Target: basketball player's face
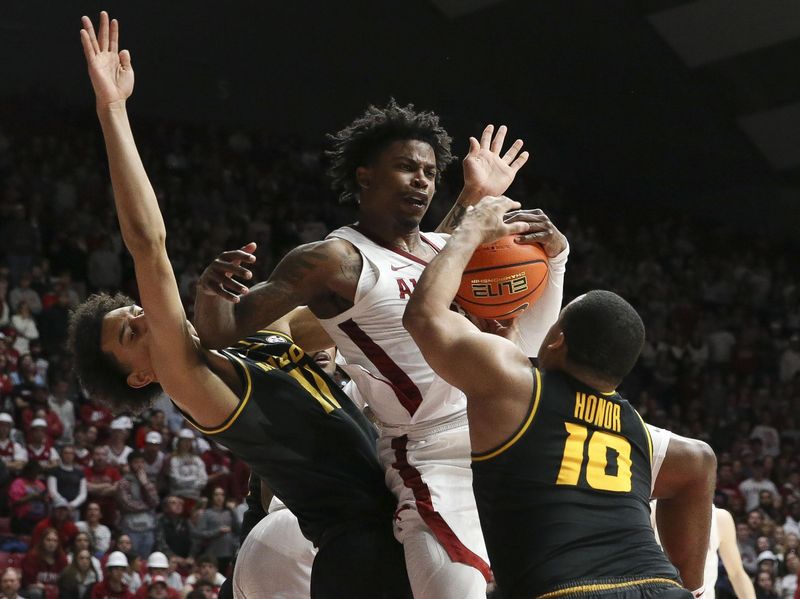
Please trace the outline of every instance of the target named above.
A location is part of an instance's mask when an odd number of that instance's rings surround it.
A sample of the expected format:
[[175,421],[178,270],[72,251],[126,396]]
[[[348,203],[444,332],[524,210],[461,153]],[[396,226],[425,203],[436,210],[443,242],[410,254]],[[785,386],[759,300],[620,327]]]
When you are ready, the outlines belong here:
[[426,142],[415,140],[399,140],[392,143],[385,148],[370,167],[362,167],[358,169],[359,182],[362,188],[360,210],[374,218],[391,220],[405,228],[412,229],[417,227],[427,210],[435,192],[436,174],[436,158],[433,148]]
[[101,340],[101,350],[114,356],[118,362],[130,372],[128,383],[133,387],[142,386],[133,380],[138,373],[151,377],[147,384],[153,380],[151,364],[148,346],[149,334],[146,317],[142,308],[136,305],[116,309],[106,314],[102,323]]

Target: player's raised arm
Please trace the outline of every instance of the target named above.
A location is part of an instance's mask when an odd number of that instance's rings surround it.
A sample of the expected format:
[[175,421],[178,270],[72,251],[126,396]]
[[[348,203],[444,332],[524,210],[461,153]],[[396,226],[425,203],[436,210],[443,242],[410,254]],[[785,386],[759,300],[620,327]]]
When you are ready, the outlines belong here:
[[705,561],[710,536],[711,510],[716,479],[716,459],[714,453],[707,444],[693,439],[672,435],[663,464],[660,469],[652,496],[657,498],[656,521],[663,548],[667,556],[679,571],[685,587],[691,590],[700,589],[703,585]]
[[[149,366],[133,370],[128,376],[128,385],[141,388],[157,380],[173,398],[185,396],[225,398],[232,392],[206,367],[190,331],[180,299],[178,288],[165,246],[166,230],[156,197],[139,156],[128,119],[125,102],[133,90],[133,72],[129,51],[118,51],[119,26],[116,20],[110,21],[107,12],[101,12],[97,34],[89,17],[83,17],[80,35],[96,100],[97,112],[105,140],[117,214],[124,242],[133,257],[142,306],[147,314],[146,326],[133,321],[140,315],[132,305],[129,315],[120,321],[119,333],[112,335],[114,343],[124,348],[134,347],[139,337],[149,336]],[[219,413],[227,415],[226,407],[221,405]]]
[[460,223],[469,206],[475,205],[483,196],[502,196],[512,183],[518,171],[529,159],[529,151],[520,152],[524,142],[518,138],[503,154],[503,146],[507,133],[507,127],[502,125],[495,131],[494,125],[489,124],[483,130],[480,141],[473,137],[469,139],[469,151],[463,162],[464,186],[452,208],[435,231],[442,233],[452,233]]
[[465,392],[470,402],[479,402],[485,397],[495,397],[498,388],[509,389],[509,395],[523,389],[519,394],[523,403],[529,399],[532,382],[529,362],[524,354],[510,341],[498,336],[482,332],[463,316],[450,310],[450,306],[457,292],[463,270],[478,245],[508,235],[523,232],[527,227],[520,223],[507,224],[503,220],[503,213],[520,205],[504,197],[488,197],[470,210],[443,250],[427,266],[406,308],[403,323],[419,347],[428,364],[445,380]]

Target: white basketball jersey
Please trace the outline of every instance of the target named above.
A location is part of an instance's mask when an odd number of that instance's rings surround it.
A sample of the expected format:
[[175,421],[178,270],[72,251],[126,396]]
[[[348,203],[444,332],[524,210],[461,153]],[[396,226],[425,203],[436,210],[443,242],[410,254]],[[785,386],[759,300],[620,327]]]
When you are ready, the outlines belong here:
[[[398,248],[388,247],[371,240],[350,225],[332,232],[328,237],[346,240],[360,251],[364,262],[353,307],[334,318],[320,319],[320,323],[334,341],[348,363],[344,367],[378,419],[387,425],[405,425],[452,417],[466,412],[466,400],[463,393],[436,375],[424,359],[418,347],[401,324],[406,305],[428,262]],[[422,241],[438,253],[444,246],[447,238],[435,233],[421,234]]]
[[708,551],[707,553],[704,572],[704,583],[706,591],[705,596],[706,599],[715,599],[715,586],[718,576],[718,551],[720,544],[719,532],[717,520],[718,514],[718,509],[712,505],[712,512],[711,527]]

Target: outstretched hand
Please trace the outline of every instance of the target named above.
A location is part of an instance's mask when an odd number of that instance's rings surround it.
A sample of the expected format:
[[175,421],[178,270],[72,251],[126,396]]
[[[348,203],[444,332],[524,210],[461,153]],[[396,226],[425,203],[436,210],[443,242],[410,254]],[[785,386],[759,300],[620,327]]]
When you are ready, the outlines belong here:
[[238,303],[242,295],[246,294],[250,290],[234,279],[234,276],[243,279],[252,279],[252,272],[243,266],[242,263],[253,264],[257,260],[253,253],[256,249],[256,242],[250,242],[238,250],[227,251],[220,254],[203,272],[198,282],[198,290],[205,295],[216,296],[233,303]]
[[97,36],[90,18],[83,15],[80,35],[90,77],[95,94],[98,108],[109,107],[124,102],[132,94],[134,83],[134,75],[128,50],[118,51],[119,25],[116,19],[109,21],[108,12],[101,11],[99,21],[99,30]]
[[464,182],[465,188],[476,189],[481,195],[498,196],[503,194],[511,184],[520,168],[526,163],[529,157],[529,152],[525,151],[520,154],[524,142],[518,138],[505,153],[501,156],[502,147],[508,130],[505,125],[499,127],[494,137],[494,125],[489,124],[482,133],[480,141],[473,137],[469,139],[470,146],[469,151],[463,162]]

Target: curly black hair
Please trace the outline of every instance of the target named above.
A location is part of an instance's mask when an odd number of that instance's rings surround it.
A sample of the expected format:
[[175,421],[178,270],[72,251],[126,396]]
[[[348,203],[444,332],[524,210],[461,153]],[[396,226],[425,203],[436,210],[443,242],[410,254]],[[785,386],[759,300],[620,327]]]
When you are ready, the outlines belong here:
[[574,364],[610,381],[621,381],[633,368],[641,352],[645,339],[645,328],[640,316],[628,302],[615,293],[602,290],[592,290],[580,299],[569,304],[564,310],[561,317],[561,324],[567,346],[567,359]]
[[77,375],[84,389],[92,396],[109,405],[115,414],[130,411],[137,414],[149,407],[162,391],[161,386],[157,383],[152,383],[138,389],[130,387],[126,380],[128,372],[113,355],[102,351],[101,346],[102,325],[105,315],[116,309],[135,304],[132,298],[120,293],[110,295],[106,293],[92,294],[71,313],[69,327],[68,348],[74,357],[74,362]]
[[331,159],[328,173],[332,180],[333,188],[339,192],[340,203],[354,200],[358,191],[356,176],[356,168],[369,165],[386,146],[397,140],[418,140],[428,143],[434,150],[437,168],[436,183],[440,182],[442,174],[448,165],[457,158],[451,153],[451,138],[439,122],[439,117],[433,112],[415,111],[413,103],[403,106],[398,105],[394,98],[391,98],[385,107],[369,106],[364,113],[343,129],[334,134],[329,134],[328,138],[332,143],[333,149],[325,153]]

